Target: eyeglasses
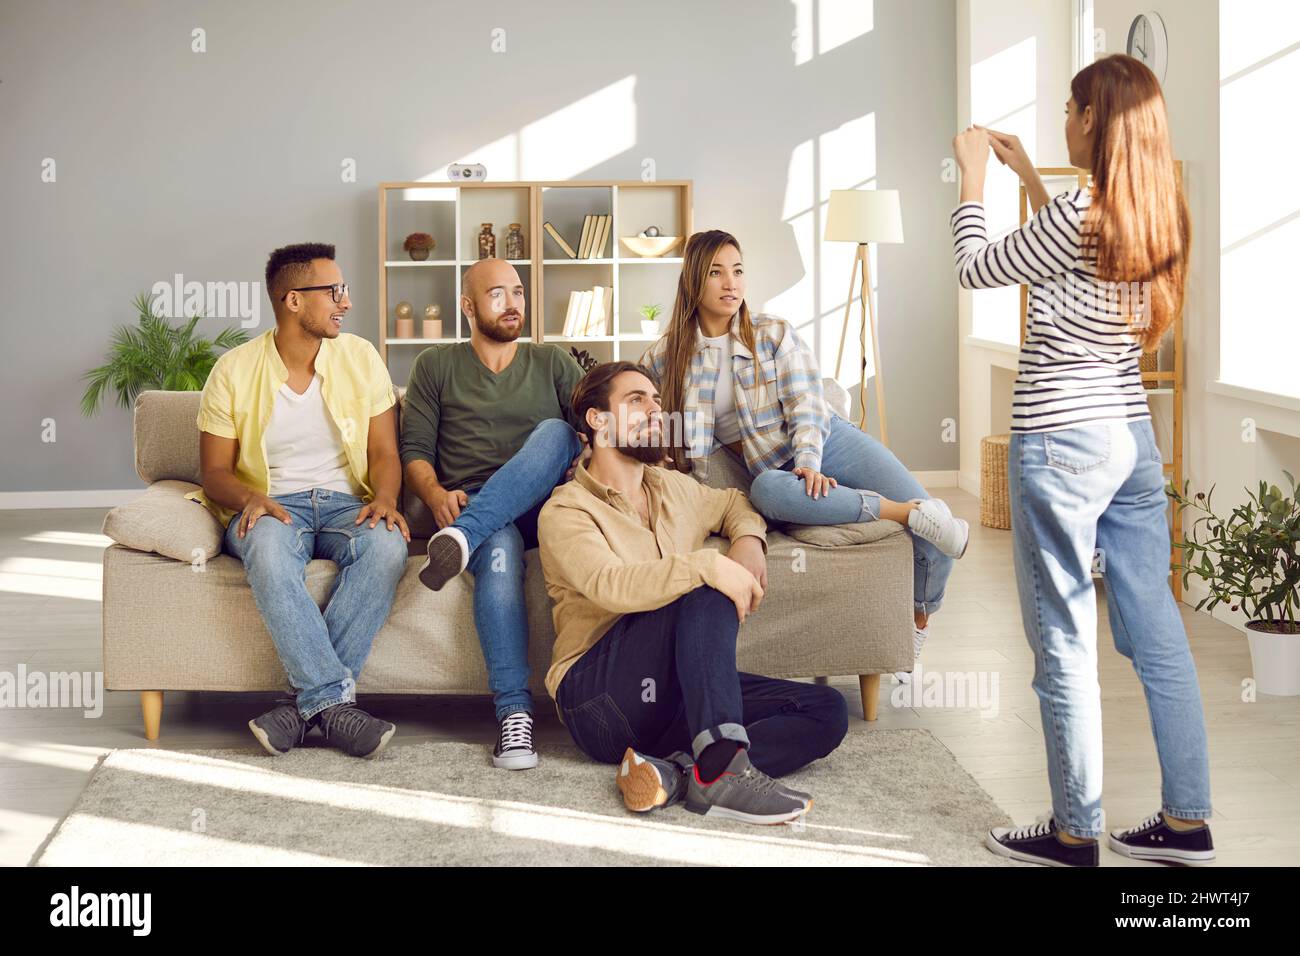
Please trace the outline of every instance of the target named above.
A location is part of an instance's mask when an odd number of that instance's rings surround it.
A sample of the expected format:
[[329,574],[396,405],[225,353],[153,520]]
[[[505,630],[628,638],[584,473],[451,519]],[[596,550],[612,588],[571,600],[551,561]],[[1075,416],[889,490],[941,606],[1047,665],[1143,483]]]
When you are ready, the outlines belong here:
[[281,298],[282,303],[290,292],[299,292],[325,290],[329,290],[335,303],[340,303],[344,297],[348,295],[349,288],[347,283],[339,283],[328,285],[320,285],[308,287],[303,287],[287,290]]

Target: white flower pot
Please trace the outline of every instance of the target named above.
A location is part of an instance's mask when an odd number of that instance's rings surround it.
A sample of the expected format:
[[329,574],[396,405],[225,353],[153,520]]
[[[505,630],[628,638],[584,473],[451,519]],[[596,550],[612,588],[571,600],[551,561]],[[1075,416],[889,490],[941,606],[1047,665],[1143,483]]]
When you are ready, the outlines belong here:
[[1277,696],[1300,696],[1300,635],[1268,632],[1256,630],[1248,625],[1247,631],[1256,686],[1259,693]]

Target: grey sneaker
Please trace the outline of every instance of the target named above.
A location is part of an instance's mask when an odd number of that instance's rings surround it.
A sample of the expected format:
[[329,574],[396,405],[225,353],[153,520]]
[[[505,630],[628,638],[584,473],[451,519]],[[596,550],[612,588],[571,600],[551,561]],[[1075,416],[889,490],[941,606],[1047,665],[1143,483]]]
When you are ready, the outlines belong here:
[[959,559],[963,556],[969,542],[969,523],[963,519],[954,517],[946,503],[940,499],[930,498],[926,499],[912,499],[918,502],[918,507],[908,514],[908,526],[915,535],[929,542],[950,558]]
[[531,714],[521,711],[509,714],[500,722],[498,740],[493,753],[493,764],[496,768],[513,770],[530,769],[538,765],[538,755],[533,743],[533,723]]
[[721,775],[713,783],[705,784],[699,779],[698,770],[693,770],[689,778],[685,806],[690,812],[760,824],[783,824],[803,815],[813,806],[811,796],[783,785],[751,765],[745,748],[738,748],[735,756]]
[[283,755],[302,742],[308,732],[315,723],[315,718],[309,721],[303,719],[295,704],[291,702],[280,704],[270,711],[249,721],[248,725],[252,733],[267,752],[273,755]]
[[638,753],[629,747],[620,763],[616,782],[627,809],[633,812],[647,812],[681,802],[685,797],[689,777],[693,772],[693,762],[688,755],[679,751],[664,759]]
[[448,527],[438,532],[429,539],[426,560],[419,572],[419,579],[425,586],[434,591],[439,591],[449,580],[458,575],[467,567],[469,556],[466,541],[463,534],[459,529]]
[[349,755],[367,758],[375,756],[382,751],[396,731],[395,724],[376,718],[361,710],[352,701],[331,706],[319,714],[319,725],[327,741]]

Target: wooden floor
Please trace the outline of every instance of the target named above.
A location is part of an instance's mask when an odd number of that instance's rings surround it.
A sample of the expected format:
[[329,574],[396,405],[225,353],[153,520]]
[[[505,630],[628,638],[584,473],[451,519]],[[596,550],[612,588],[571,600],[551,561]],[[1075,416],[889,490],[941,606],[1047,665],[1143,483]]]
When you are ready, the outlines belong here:
[[[905,727],[929,728],[1016,821],[1025,824],[1050,807],[1038,705],[1030,685],[1033,663],[1021,629],[1008,533],[980,527],[977,499],[955,489],[936,489],[974,529],[969,551],[953,573],[944,609],[935,616],[921,666],[936,672],[982,672],[999,676],[997,716],[982,716],[977,709],[891,705],[892,679],[882,679],[878,722],[852,721],[853,734]],[[245,722],[274,698],[267,695],[168,693],[160,742],[144,741],[137,694],[109,692],[102,717],[88,720],[78,710],[0,709],[0,864],[25,865],[74,803],[99,756],[114,748],[154,746],[179,749],[253,746]],[[1261,698],[1243,703],[1241,683],[1252,675],[1245,636],[1185,606],[1184,618],[1199,671],[1209,730],[1216,846],[1220,865],[1296,865],[1300,860],[1300,698]],[[102,510],[0,511],[0,672],[101,669],[99,580]],[[1128,662],[1113,650],[1103,605],[1099,610],[1105,746],[1105,805],[1110,826],[1134,824],[1159,807],[1159,776],[1142,690]],[[400,725],[395,745],[436,738],[477,741],[490,748],[495,730],[486,698],[368,698],[374,709]],[[538,724],[539,748],[565,734],[549,707],[541,707]],[[857,680],[833,678],[857,715],[862,714]],[[1102,865],[1136,865],[1103,849]]]

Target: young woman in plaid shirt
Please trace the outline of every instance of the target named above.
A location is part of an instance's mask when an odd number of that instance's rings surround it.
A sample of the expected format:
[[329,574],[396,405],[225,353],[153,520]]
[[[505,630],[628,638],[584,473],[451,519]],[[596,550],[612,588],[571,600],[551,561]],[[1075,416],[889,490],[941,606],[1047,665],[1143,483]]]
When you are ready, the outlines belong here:
[[953,516],[944,501],[929,497],[920,484],[885,446],[827,409],[816,360],[788,321],[766,314],[751,314],[744,300],[745,275],[738,241],[727,232],[716,230],[693,234],[687,243],[672,318],[667,332],[644,355],[641,362],[658,374],[667,431],[678,435],[670,453],[678,467],[704,480],[708,457],[720,444],[742,461],[754,477],[748,497],[765,518],[789,524],[824,525],[890,519],[909,529],[913,536],[915,652],[918,657],[927,634],[928,617],[940,606],[954,559],[962,557],[969,537],[968,523]]

